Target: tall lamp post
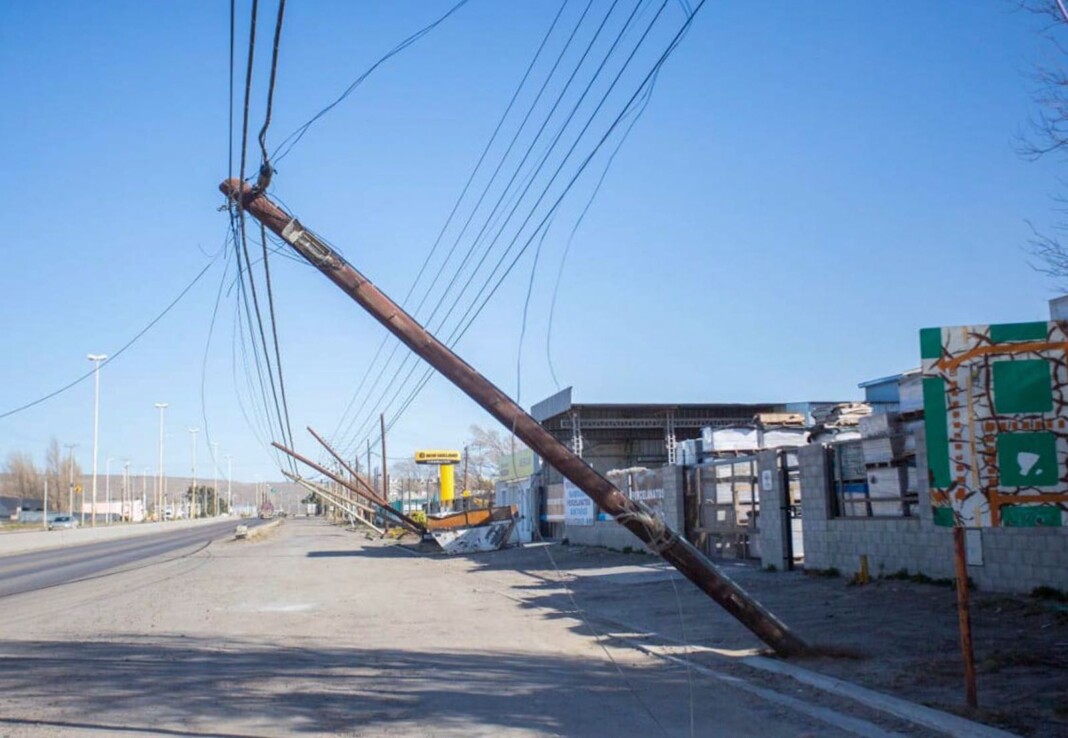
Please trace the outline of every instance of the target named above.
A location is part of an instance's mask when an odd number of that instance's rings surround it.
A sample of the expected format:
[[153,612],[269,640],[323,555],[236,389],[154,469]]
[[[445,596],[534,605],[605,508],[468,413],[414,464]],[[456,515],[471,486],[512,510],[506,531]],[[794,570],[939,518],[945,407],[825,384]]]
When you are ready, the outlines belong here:
[[232,516],[233,514],[232,479],[232,455],[229,454],[224,457],[228,463],[227,477],[228,485],[228,504],[227,506],[228,514]]
[[69,471],[68,498],[68,506],[70,517],[74,517],[73,503],[74,497],[74,461],[73,450],[80,444],[65,444],[65,448],[67,448],[69,453],[69,459],[68,463]]
[[214,501],[214,516],[218,518],[219,512],[218,474],[218,452],[219,442],[212,442],[212,447],[213,451],[212,456],[212,461],[214,473],[213,493]]
[[200,428],[188,428],[187,431],[191,434],[192,442],[192,480],[189,511],[190,509],[189,519],[194,519],[196,511],[196,500],[197,484],[196,467],[197,433],[199,433]]
[[129,469],[131,463],[128,459],[124,461],[123,468],[124,472],[123,477],[122,511],[120,517],[125,521],[127,509],[127,497],[130,496],[130,516],[132,520],[132,491],[130,486]]
[[[97,474],[98,452],[99,404],[99,372],[101,363],[108,358],[103,354],[88,354],[86,358],[94,363],[94,383],[95,387],[94,396],[93,445],[92,474],[92,499],[91,524],[95,528],[97,520]],[[84,525],[84,518],[85,512],[83,503],[82,508],[82,522]]]
[[112,519],[110,483],[110,463],[116,459],[110,457],[106,459],[106,489],[105,494],[106,498],[107,524],[111,525]]
[[158,402],[154,405],[159,411],[160,424],[159,425],[159,459],[157,489],[157,501],[156,510],[157,516],[160,521],[164,519],[163,514],[164,496],[164,472],[163,468],[164,460],[164,413],[169,404],[164,402]]

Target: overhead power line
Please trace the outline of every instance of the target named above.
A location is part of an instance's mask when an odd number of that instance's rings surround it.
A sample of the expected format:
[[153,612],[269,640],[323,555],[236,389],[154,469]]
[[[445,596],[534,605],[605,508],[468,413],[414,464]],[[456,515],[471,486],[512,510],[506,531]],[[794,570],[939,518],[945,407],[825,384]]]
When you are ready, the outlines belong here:
[[411,35],[396,45],[361,74],[332,102],[323,108],[283,140],[276,149],[272,158],[276,163],[286,157],[294,147],[314,124],[344,100],[381,65],[419,40],[451,16],[470,1],[460,0],[441,16],[426,26]]
[[[119,349],[108,354],[108,358],[100,363],[101,368],[113,362],[131,347],[169,313],[209,270],[215,264],[220,256],[216,256],[194,277],[165,308]],[[90,370],[71,382],[49,393],[34,400],[0,414],[0,420],[41,404],[69,390],[93,376],[95,370]]]
[[[707,0],[701,0],[676,33],[667,47],[657,60],[622,110],[572,177],[568,184],[530,237],[513,259],[505,271],[497,280],[493,288],[462,327],[458,326],[445,342],[447,346],[453,347],[463,336],[473,323],[538,234],[552,216],[563,199],[596,154],[620,124],[635,107],[636,102],[644,95],[648,94],[649,87],[667,60],[677,47],[690,28],[694,19]],[[387,425],[387,430],[391,428],[412,403],[433,376],[433,369],[427,368],[417,385],[404,401]],[[413,373],[416,365],[408,373],[401,387]],[[396,394],[390,404],[397,398]]]

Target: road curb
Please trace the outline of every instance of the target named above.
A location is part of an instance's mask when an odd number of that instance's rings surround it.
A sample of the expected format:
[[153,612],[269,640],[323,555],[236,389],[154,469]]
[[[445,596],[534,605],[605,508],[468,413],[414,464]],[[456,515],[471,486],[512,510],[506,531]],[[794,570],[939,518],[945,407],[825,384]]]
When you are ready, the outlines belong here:
[[265,524],[251,528],[244,525],[239,525],[235,530],[235,540],[251,541],[264,536],[282,525],[283,519],[277,519]]

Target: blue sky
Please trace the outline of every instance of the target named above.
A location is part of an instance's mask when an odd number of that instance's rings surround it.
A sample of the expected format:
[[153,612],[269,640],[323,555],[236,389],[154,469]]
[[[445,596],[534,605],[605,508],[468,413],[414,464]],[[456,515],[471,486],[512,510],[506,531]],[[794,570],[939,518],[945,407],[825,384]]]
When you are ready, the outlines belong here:
[[[999,0],[969,3],[709,2],[659,77],[652,100],[623,147],[573,243],[557,299],[551,349],[558,379],[585,402],[802,400],[857,397],[856,382],[918,365],[918,329],[925,326],[1042,319],[1056,286],[1027,265],[1028,221],[1048,228],[1064,162],[1022,160],[1015,142],[1033,112],[1031,73],[1036,63],[1056,61],[1036,19]],[[87,370],[86,352],[112,353],[164,307],[224,244],[227,221],[216,185],[227,175],[228,9],[226,2],[8,2],[0,3],[0,71],[6,102],[0,121],[0,198],[6,237],[0,291],[5,357],[0,363],[0,412],[42,395]],[[273,192],[387,292],[399,297],[406,291],[560,3],[472,1],[436,30],[385,65],[310,131],[279,167]],[[101,457],[131,458],[135,467],[155,465],[157,401],[168,401],[168,473],[187,472],[189,427],[206,427],[241,479],[277,478],[276,464],[250,432],[235,397],[232,354],[235,296],[225,293],[206,363],[204,347],[222,271],[221,260],[175,310],[102,374]],[[450,2],[291,2],[287,9],[270,142],[276,143],[334,97],[392,45],[448,9]],[[293,426],[332,431],[384,332],[317,273],[286,259],[273,259],[279,328]],[[526,327],[521,400],[527,405],[555,391],[544,348],[552,287],[568,235],[603,166],[600,158],[571,194],[543,244]],[[526,258],[460,344],[461,353],[504,389],[514,392],[522,310],[531,264]],[[58,398],[0,421],[0,455],[17,448],[41,454],[50,436],[78,444],[83,467],[90,463],[92,384],[85,383]],[[490,421],[458,392],[436,379],[394,426],[390,455],[462,444],[468,424]],[[251,121],[261,124],[274,4],[264,0]],[[239,56],[244,53],[248,4],[238,3]],[[671,3],[664,18],[681,23],[681,4]]]

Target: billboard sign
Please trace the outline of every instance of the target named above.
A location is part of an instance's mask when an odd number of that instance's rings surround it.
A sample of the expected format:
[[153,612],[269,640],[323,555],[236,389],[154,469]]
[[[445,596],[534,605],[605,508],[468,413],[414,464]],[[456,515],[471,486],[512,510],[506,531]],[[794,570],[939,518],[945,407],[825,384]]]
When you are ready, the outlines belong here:
[[935,522],[943,526],[1068,526],[1068,334],[1068,322],[1035,322],[1029,323],[932,328],[920,331],[924,409],[931,498]]

